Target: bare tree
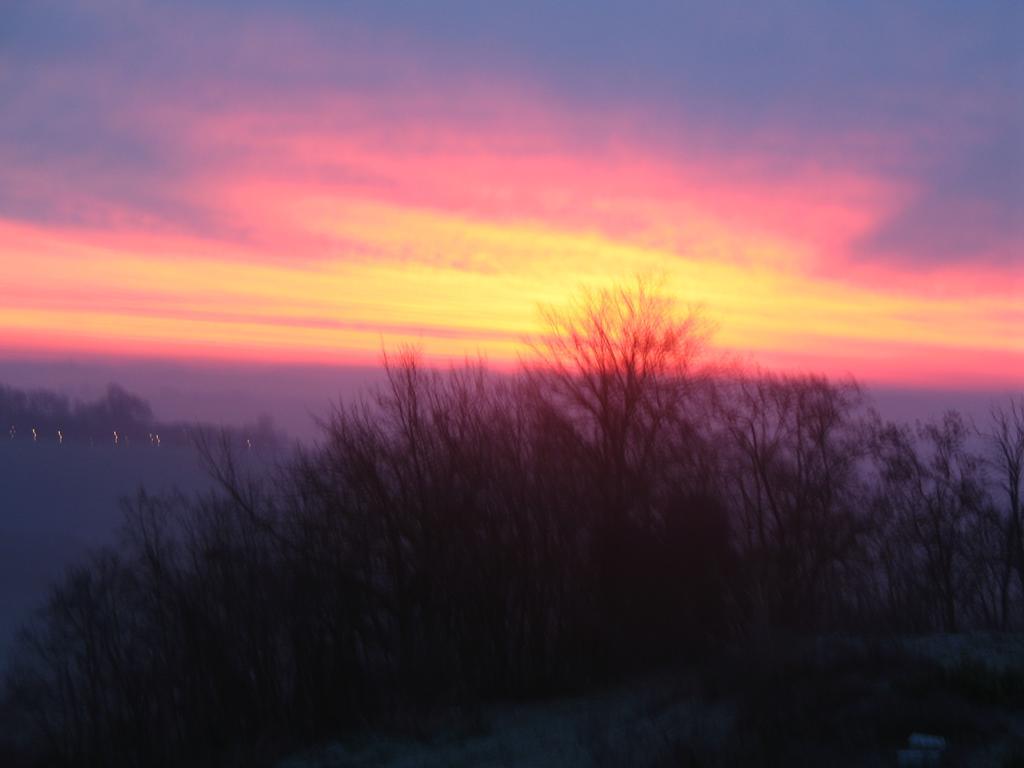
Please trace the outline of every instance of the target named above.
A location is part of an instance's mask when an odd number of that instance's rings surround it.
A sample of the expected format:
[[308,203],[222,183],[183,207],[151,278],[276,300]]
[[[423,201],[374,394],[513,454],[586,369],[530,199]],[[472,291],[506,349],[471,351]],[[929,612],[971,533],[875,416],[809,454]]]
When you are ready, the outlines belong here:
[[1024,534],[1021,517],[1021,499],[1024,482],[1024,396],[1010,398],[1006,406],[994,406],[991,411],[991,431],[983,435],[989,443],[989,463],[998,478],[1006,503],[1005,534],[1003,546],[1003,568],[1000,587],[1001,626],[1005,629],[1010,625],[1011,589],[1012,574],[1015,570],[1019,581],[1020,595],[1024,596]]
[[915,430],[895,424],[877,424],[873,440],[873,451],[879,475],[874,501],[885,524],[880,534],[889,556],[885,558],[894,611],[908,616],[914,624],[938,625],[945,631],[957,631],[966,620],[978,587],[978,565],[971,548],[988,516],[988,505],[981,459],[968,447],[969,428],[960,413],[949,411],[940,422],[919,423]]
[[857,470],[862,454],[858,412],[864,401],[855,382],[832,383],[820,377],[786,377],[758,372],[721,383],[716,410],[724,433],[717,437],[725,452],[722,481],[735,512],[738,543],[750,570],[751,607],[765,620],[790,626],[806,624],[836,613],[841,604],[848,606],[856,590],[853,576],[862,566],[862,552],[866,521],[858,506],[861,493]]
[[627,553],[637,550],[629,543],[664,528],[664,508],[658,505],[659,478],[668,475],[666,447],[687,417],[686,404],[708,337],[708,324],[694,311],[680,312],[671,296],[649,281],[638,277],[633,284],[581,293],[567,309],[546,308],[541,311],[548,332],[531,343],[538,361],[527,370],[540,402],[582,465],[563,469],[586,475],[591,498],[586,503],[594,509],[592,540],[599,590],[606,600],[604,610],[615,616],[634,607],[627,596],[631,581],[646,564],[633,561]]
[[632,286],[585,292],[568,310],[542,309],[549,332],[532,343],[540,362],[530,370],[546,403],[565,419],[565,426],[585,452],[606,501],[607,524],[615,528],[630,514],[643,514],[645,478],[651,472],[659,441],[681,415],[686,387],[694,373],[707,338],[707,326],[693,311],[680,316],[672,299],[641,278]]

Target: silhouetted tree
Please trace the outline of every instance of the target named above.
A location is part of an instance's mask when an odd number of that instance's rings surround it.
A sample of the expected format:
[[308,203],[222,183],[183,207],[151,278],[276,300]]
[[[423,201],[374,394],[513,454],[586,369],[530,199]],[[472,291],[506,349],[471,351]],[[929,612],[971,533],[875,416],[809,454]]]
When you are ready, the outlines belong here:
[[590,492],[587,503],[594,510],[591,538],[597,571],[597,589],[604,598],[603,611],[618,618],[610,624],[626,633],[632,631],[626,614],[637,605],[634,579],[647,564],[630,555],[648,550],[644,542],[664,531],[666,510],[659,506],[660,479],[667,474],[669,435],[694,418],[686,403],[706,341],[706,326],[696,313],[679,314],[671,298],[641,278],[634,285],[586,292],[567,310],[544,310],[547,333],[532,343],[540,361],[528,371],[539,401],[579,462],[564,469],[586,475]]
[[717,410],[723,432],[718,439],[726,448],[722,480],[736,515],[737,542],[749,572],[750,607],[764,621],[790,626],[812,624],[826,617],[837,618],[841,606],[849,608],[860,586],[857,576],[863,569],[867,524],[858,472],[863,450],[860,444],[859,411],[864,399],[853,382],[832,383],[820,377],[783,377],[762,373],[742,376],[723,382],[718,392]]
[[1024,397],[1011,398],[1006,405],[993,407],[990,422],[991,431],[983,434],[988,442],[990,455],[989,462],[998,480],[1006,505],[1006,511],[1003,523],[1005,532],[1002,544],[1002,572],[1000,576],[1000,625],[1005,629],[1009,627],[1011,619],[1012,576],[1016,570],[1019,588],[1018,595],[1024,595],[1024,531],[1022,527],[1021,508],[1022,487],[1024,483]]
[[877,424],[872,448],[880,481],[874,500],[881,514],[882,563],[886,571],[893,612],[906,617],[913,624],[927,627],[935,623],[948,632],[960,629],[978,584],[970,543],[990,518],[985,514],[987,502],[980,458],[970,451],[967,443],[969,432],[963,419],[957,412],[948,412],[939,423],[919,424],[916,430],[894,424]]

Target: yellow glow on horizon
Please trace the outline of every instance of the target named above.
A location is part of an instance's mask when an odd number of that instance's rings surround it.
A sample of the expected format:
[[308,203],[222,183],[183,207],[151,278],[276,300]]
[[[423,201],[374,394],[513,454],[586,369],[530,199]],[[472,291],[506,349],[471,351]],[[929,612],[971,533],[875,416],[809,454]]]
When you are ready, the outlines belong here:
[[1014,361],[1024,354],[1020,306],[1013,293],[936,299],[817,279],[798,270],[782,268],[785,240],[751,240],[723,231],[733,248],[764,255],[762,266],[694,258],[614,240],[596,233],[561,230],[530,222],[483,221],[431,210],[348,201],[333,216],[325,200],[297,201],[289,212],[312,234],[349,244],[346,256],[296,259],[201,240],[140,235],[126,238],[0,224],[7,261],[0,326],[8,349],[303,362],[370,362],[386,347],[413,342],[436,360],[481,355],[502,366],[525,352],[524,338],[539,331],[537,305],[563,303],[580,285],[605,285],[639,273],[659,275],[682,304],[699,304],[717,327],[715,345],[725,352],[785,355],[842,362],[845,346],[852,373],[886,379],[882,363],[898,349],[929,350],[947,358],[971,350]]

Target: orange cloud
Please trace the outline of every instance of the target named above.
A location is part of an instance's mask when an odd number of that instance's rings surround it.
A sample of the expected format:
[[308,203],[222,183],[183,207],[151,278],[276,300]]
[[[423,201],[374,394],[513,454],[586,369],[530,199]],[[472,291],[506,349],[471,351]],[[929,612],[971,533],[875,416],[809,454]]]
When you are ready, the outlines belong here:
[[580,285],[604,284],[639,273],[660,274],[683,303],[700,304],[717,325],[720,348],[782,367],[850,373],[873,381],[933,383],[954,375],[965,384],[1020,383],[1024,376],[1020,269],[935,269],[927,279],[893,267],[858,265],[849,255],[851,245],[905,198],[907,191],[852,168],[811,162],[780,171],[750,158],[694,154],[639,142],[624,129],[596,143],[576,144],[574,121],[527,98],[487,99],[486,119],[468,121],[381,102],[329,101],[296,118],[250,109],[201,115],[155,110],[135,116],[179,135],[181,152],[214,159],[196,164],[163,191],[203,213],[202,222],[174,227],[114,210],[99,224],[72,226],[0,221],[0,350],[53,354],[104,354],[316,362],[365,362],[376,357],[382,344],[417,343],[438,360],[482,353],[502,365],[523,353],[522,338],[537,331],[537,303],[559,303]]

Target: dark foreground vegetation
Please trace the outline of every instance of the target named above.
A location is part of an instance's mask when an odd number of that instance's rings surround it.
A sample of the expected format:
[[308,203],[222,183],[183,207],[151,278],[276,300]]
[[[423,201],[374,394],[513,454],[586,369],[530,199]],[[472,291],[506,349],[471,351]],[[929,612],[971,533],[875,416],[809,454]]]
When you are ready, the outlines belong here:
[[[582,696],[468,707],[438,708],[415,719],[400,720],[379,731],[361,730],[311,750],[301,750],[281,763],[281,768],[303,768],[501,766],[505,768],[643,768],[753,766],[876,768],[906,764],[1006,768],[1024,765],[1024,667],[1019,666],[1024,638],[1007,634],[976,633],[909,638],[789,637],[785,643],[701,655],[700,664],[671,667]],[[908,745],[908,733],[942,734],[945,742],[939,761],[897,757]]]
[[[201,498],[139,496],[127,503],[123,543],[71,572],[25,632],[9,675],[4,710],[9,760],[42,765],[135,766],[254,764],[300,745],[441,706],[575,691],[668,664],[697,663],[724,648],[780,647],[780,639],[839,633],[870,635],[974,629],[1017,631],[1024,622],[1024,561],[1020,495],[1024,461],[1024,399],[1010,400],[977,427],[951,412],[937,422],[911,426],[881,422],[856,384],[710,367],[699,320],[676,315],[666,299],[642,286],[586,296],[571,313],[548,315],[551,334],[535,344],[542,363],[505,377],[471,364],[443,374],[423,368],[412,352],[387,359],[388,384],[364,402],[339,406],[324,422],[322,442],[261,477],[241,471],[230,442],[205,434],[197,442],[221,490]],[[779,673],[749,689],[751,733],[783,733],[812,711],[799,676]],[[717,764],[711,755],[680,753],[678,764]],[[869,683],[851,668],[849,685]]]

